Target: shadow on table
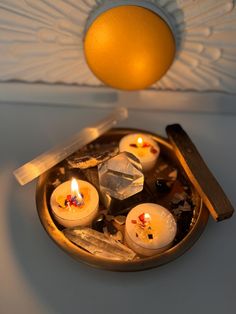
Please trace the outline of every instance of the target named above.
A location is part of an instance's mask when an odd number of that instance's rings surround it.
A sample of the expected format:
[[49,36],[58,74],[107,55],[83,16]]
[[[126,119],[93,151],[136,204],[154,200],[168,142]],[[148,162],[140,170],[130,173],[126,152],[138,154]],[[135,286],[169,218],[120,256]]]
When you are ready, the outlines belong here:
[[[33,292],[40,301],[56,313],[66,313],[74,311],[81,313],[97,313],[97,310],[104,308],[104,313],[110,312],[112,307],[112,313],[120,313],[121,309],[124,308],[132,308],[132,301],[138,311],[145,310],[144,304],[138,304],[137,301],[143,298],[144,292],[147,299],[155,297],[157,292],[164,299],[160,302],[168,302],[168,298],[170,287],[183,276],[188,275],[188,265],[193,264],[199,249],[204,249],[197,243],[194,249],[175,261],[159,268],[147,271],[132,273],[119,273],[111,272],[95,269],[81,263],[76,262],[57,247],[47,235],[40,223],[38,218],[34,200],[35,190],[34,184],[30,184],[24,187],[20,187],[12,177],[12,193],[10,200],[8,211],[8,218],[10,237],[16,260],[24,276]],[[212,229],[210,223],[208,234]],[[120,308],[120,301],[122,299],[122,308]]]

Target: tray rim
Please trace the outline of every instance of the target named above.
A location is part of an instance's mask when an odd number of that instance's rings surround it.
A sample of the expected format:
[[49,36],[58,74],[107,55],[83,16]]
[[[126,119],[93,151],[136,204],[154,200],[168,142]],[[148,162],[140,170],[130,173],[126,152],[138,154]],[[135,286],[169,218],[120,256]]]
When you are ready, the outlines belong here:
[[[51,216],[47,206],[46,197],[46,188],[45,181],[51,170],[49,170],[41,175],[38,179],[36,187],[36,207],[41,224],[51,239],[64,251],[78,261],[85,263],[96,268],[100,268],[115,271],[138,271],[157,267],[172,261],[182,255],[193,246],[194,243],[198,240],[206,226],[208,221],[209,213],[203,202],[202,198],[199,195],[200,203],[198,216],[194,225],[187,235],[178,243],[163,253],[142,259],[131,261],[118,261],[97,257],[86,251],[80,248],[67,239],[62,232],[58,229]],[[133,128],[113,128],[106,133],[124,133],[124,135],[132,132],[145,133],[152,136],[153,139],[165,146],[173,152],[173,148],[169,141],[164,137],[149,131]]]

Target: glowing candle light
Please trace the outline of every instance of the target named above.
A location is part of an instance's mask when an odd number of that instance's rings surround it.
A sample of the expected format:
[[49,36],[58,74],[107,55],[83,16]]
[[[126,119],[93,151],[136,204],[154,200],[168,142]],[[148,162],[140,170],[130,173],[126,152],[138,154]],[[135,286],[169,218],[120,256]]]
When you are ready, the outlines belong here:
[[81,204],[83,204],[84,203],[82,194],[80,192],[79,186],[76,179],[74,177],[71,182],[71,191],[73,196],[78,198],[78,202]]
[[90,225],[92,221],[96,216],[98,211],[99,197],[97,192],[94,186],[89,183],[85,181],[73,179],[71,181],[67,181],[58,186],[53,192],[51,196],[50,202],[53,216],[58,223],[65,227],[86,226]]
[[159,146],[150,136],[143,134],[129,134],[121,139],[119,146],[120,151],[122,152],[126,151],[131,153],[137,157],[142,165],[143,169],[143,171],[149,171],[154,167],[160,152],[160,150]]
[[137,141],[137,145],[140,149],[143,145],[143,141],[142,137],[138,137]]

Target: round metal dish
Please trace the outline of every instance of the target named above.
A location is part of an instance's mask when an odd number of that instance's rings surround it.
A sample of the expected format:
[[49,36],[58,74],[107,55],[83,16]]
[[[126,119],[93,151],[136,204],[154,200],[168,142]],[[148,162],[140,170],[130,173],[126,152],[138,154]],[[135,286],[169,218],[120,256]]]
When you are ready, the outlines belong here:
[[[100,258],[91,254],[69,241],[60,230],[60,226],[58,226],[51,216],[49,202],[52,191],[48,184],[48,179],[52,171],[55,171],[55,166],[47,172],[40,176],[36,188],[36,202],[38,214],[41,222],[46,231],[56,244],[60,247],[67,253],[77,260],[84,262],[94,267],[101,268],[108,270],[119,271],[137,271],[156,267],[169,262],[175,259],[184,253],[197,241],[204,229],[207,223],[209,214],[196,190],[192,186],[190,182],[187,183],[190,186],[195,199],[196,204],[190,230],[183,239],[165,252],[149,257],[145,257],[135,260],[126,262]],[[99,142],[108,142],[115,139],[119,139],[124,136],[132,132],[140,132],[149,134],[160,146],[162,154],[164,154],[165,158],[172,160],[177,167],[181,168],[181,166],[176,159],[173,152],[172,147],[167,140],[155,134],[135,129],[112,129],[97,140]]]

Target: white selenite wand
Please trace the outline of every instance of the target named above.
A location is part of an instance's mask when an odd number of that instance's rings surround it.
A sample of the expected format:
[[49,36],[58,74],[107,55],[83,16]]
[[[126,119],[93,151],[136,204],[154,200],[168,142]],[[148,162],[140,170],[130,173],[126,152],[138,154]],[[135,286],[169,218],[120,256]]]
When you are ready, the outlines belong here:
[[89,127],[83,129],[66,142],[40,155],[31,161],[17,169],[13,172],[17,180],[21,185],[25,185],[37,177],[69,156],[79,149],[96,139],[107,131],[119,122],[127,118],[128,116],[128,110],[123,107],[117,107],[114,111],[103,120]]

